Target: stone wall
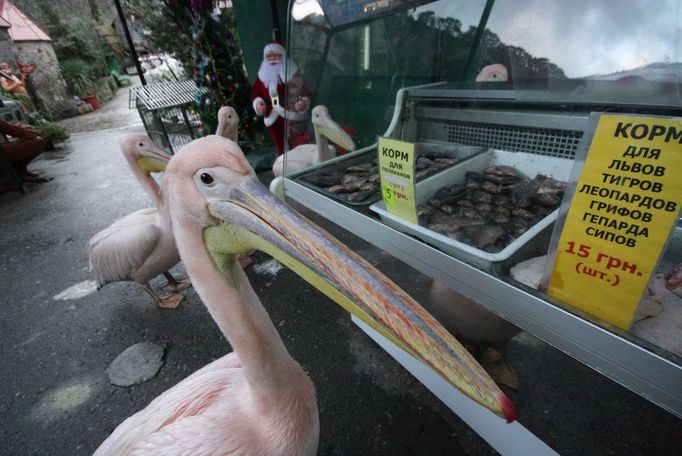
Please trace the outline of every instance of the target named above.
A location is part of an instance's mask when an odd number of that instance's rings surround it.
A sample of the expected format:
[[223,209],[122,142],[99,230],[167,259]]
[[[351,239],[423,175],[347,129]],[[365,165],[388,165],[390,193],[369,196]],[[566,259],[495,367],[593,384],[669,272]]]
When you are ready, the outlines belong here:
[[16,50],[13,43],[10,38],[7,28],[0,28],[0,62],[6,62],[11,63],[15,61]]
[[[38,107],[44,109],[54,118],[59,118],[75,107],[74,101],[68,90],[62,75],[58,61],[50,42],[25,41],[27,42],[14,42],[19,60],[25,63],[37,63],[37,68],[29,77],[29,86],[38,103]],[[14,61],[13,57],[10,62]]]

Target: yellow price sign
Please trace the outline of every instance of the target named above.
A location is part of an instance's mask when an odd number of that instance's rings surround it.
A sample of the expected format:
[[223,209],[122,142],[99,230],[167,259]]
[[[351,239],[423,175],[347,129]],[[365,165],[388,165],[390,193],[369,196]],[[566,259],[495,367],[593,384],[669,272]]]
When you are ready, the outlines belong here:
[[[576,168],[574,175],[579,172],[580,177],[562,227],[559,221],[557,229],[562,232],[556,246],[555,259],[547,290],[549,295],[623,329],[628,329],[651,275],[655,269],[670,233],[677,222],[682,201],[682,119],[621,115],[593,114],[591,118],[594,128],[582,171]],[[589,142],[589,132],[583,140]]]
[[408,142],[387,138],[379,137],[378,142],[378,156],[382,196],[388,212],[413,223],[418,223],[416,207],[414,169],[415,171],[415,144]]

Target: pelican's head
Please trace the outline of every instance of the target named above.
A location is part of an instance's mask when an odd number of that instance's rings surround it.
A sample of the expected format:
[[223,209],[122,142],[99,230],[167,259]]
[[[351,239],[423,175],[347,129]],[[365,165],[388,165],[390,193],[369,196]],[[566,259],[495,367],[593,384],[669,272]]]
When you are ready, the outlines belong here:
[[166,170],[166,178],[164,182],[168,189],[168,193],[180,210],[178,212],[197,220],[204,227],[218,222],[208,212],[208,204],[213,201],[223,201],[237,185],[244,180],[256,178],[255,172],[249,164],[239,146],[233,141],[217,135],[210,135],[187,144],[170,162]]
[[240,119],[235,109],[229,106],[222,106],[218,111],[217,115],[218,119],[218,125],[216,135],[225,137],[236,142],[238,138],[238,128]]
[[500,64],[492,64],[485,67],[480,71],[475,80],[477,82],[503,82],[508,80],[508,70],[504,65]]
[[510,421],[516,418],[513,405],[470,354],[444,328],[407,294],[370,264],[320,228],[304,218],[274,196],[259,181],[237,144],[222,137],[210,136],[193,141],[171,160],[165,178],[171,199],[170,210],[174,225],[180,217],[189,216],[192,220],[182,219],[182,223],[190,221],[203,233],[203,240],[217,267],[229,276],[234,268],[236,254],[258,249],[270,254],[339,304],[434,370],[474,400]]
[[217,115],[219,120],[224,120],[227,124],[236,125],[239,121],[239,117],[236,111],[233,107],[229,106],[222,106],[218,111]]
[[132,135],[123,140],[121,144],[121,150],[128,161],[135,164],[143,173],[147,174],[164,171],[168,163],[172,156],[156,146],[148,136],[139,134],[141,135]]
[[328,138],[332,143],[336,144],[345,150],[350,151],[355,150],[355,145],[352,139],[331,117],[326,107],[322,105],[318,105],[311,111],[311,118],[316,134]]

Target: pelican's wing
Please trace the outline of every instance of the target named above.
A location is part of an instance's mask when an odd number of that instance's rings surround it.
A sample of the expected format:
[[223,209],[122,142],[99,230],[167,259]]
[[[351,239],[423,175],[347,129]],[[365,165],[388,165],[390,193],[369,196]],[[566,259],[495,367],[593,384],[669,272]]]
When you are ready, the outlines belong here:
[[141,266],[154,249],[161,235],[162,231],[157,222],[157,209],[149,208],[136,211],[118,220],[108,227],[96,234],[89,242],[87,246],[91,269],[100,287],[111,282],[131,279],[131,273]]
[[[207,409],[213,406],[225,392],[231,388],[236,378],[244,377],[240,368],[231,367],[238,359],[230,354],[217,360],[186,378],[156,398],[144,409],[133,415],[120,424],[95,452],[94,456],[107,455],[129,454],[132,449],[145,448],[138,454],[170,454],[161,452],[154,453],[151,449],[159,447],[158,451],[169,450],[162,444],[173,436],[166,429],[191,418],[198,417],[205,413]],[[193,456],[200,453],[189,452]]]
[[213,417],[201,416],[192,416],[172,424],[150,436],[133,447],[129,456],[167,456],[171,454],[177,454],[197,456],[230,455],[252,455],[268,454],[253,450],[262,445],[260,436],[249,435],[247,426],[242,430],[231,430],[227,433],[225,424],[220,420]]

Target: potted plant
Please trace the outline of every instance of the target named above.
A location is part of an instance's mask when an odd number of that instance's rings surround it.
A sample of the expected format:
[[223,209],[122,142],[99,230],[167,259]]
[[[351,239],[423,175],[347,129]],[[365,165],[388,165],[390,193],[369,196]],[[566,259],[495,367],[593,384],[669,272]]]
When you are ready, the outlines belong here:
[[91,75],[92,72],[90,66],[84,61],[77,59],[71,59],[63,62],[61,66],[63,77],[71,89],[82,99],[86,102],[92,105],[93,109],[99,109],[99,101],[96,94],[94,86],[94,81]]
[[45,122],[33,128],[35,132],[47,142],[46,150],[55,150],[55,144],[68,140],[70,136],[66,129],[58,124],[53,122]]
[[27,114],[27,119],[32,128],[32,130],[46,141],[46,150],[54,150],[56,144],[67,140],[70,136],[67,130],[57,123],[49,121],[38,111],[35,111]]

